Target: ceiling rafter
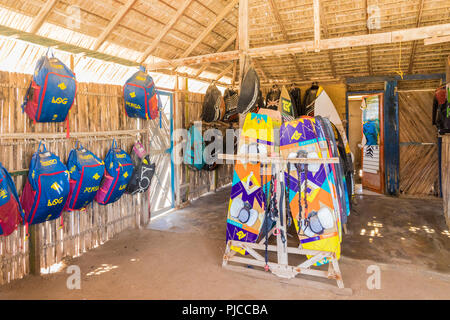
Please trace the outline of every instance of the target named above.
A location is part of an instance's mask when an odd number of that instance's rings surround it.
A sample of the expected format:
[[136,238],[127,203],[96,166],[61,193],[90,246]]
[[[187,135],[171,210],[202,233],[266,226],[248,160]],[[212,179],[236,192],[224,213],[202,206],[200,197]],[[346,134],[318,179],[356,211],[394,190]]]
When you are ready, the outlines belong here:
[[39,12],[32,22],[28,32],[32,33],[33,34],[37,33],[47,17],[58,1],[59,0],[47,0],[44,6],[42,6]]
[[106,28],[102,33],[96,40],[93,46],[93,51],[97,51],[104,42],[112,32],[114,28],[118,25],[125,15],[130,11],[131,7],[135,4],[137,0],[128,0],[121,8],[119,11],[110,22]]
[[215,79],[215,81],[218,81],[230,71],[232,70],[233,66],[233,64],[231,64],[225,68]]
[[[414,64],[414,57],[416,52],[417,44],[418,44],[417,41],[413,41],[412,46],[411,52],[409,60],[408,73],[411,74]],[[416,23],[416,27],[419,27],[421,23],[422,19],[423,8],[424,4],[424,0],[419,0],[419,8]]]
[[217,25],[219,23],[229,14],[236,5],[238,2],[238,0],[232,0],[221,12],[218,16],[216,16],[215,20],[209,24],[208,28],[203,31],[199,36],[189,47],[181,56],[180,58],[184,58],[189,56],[196,47],[206,38]]
[[[329,37],[328,28],[326,21],[324,12],[323,7],[321,11],[320,7],[320,3],[319,5],[318,11],[319,9],[320,20],[323,21],[319,24],[323,31],[323,34],[325,38],[328,38]],[[332,76],[335,78],[336,78],[336,70],[334,60],[333,52],[330,49],[328,52],[328,57],[331,69]],[[320,32],[320,27],[319,29],[319,34]]]
[[[237,33],[235,33],[226,41],[222,44],[222,46],[216,51],[218,52],[222,52],[226,50],[233,42],[236,42],[237,37]],[[210,63],[206,63],[198,70],[195,76],[200,76],[200,74],[206,70],[210,65]]]
[[[286,41],[289,43],[289,37],[284,25],[284,24],[279,13],[279,11],[274,1],[276,0],[268,0],[271,10],[281,30]],[[294,53],[293,52],[290,56],[301,78],[304,79],[304,74],[298,63],[297,59]]]
[[[373,75],[372,58],[372,50],[370,45],[368,45],[367,48],[367,61],[368,65],[369,75]],[[366,25],[368,34],[371,34],[371,30],[369,27],[368,23],[369,19],[368,4],[368,0],[365,0],[365,11]]]
[[189,6],[194,0],[185,0],[171,19],[164,27],[158,35],[152,42],[150,46],[146,49],[142,56],[142,58],[138,62],[143,63],[154,50],[160,43],[161,41],[168,33],[178,21],[184,13]]

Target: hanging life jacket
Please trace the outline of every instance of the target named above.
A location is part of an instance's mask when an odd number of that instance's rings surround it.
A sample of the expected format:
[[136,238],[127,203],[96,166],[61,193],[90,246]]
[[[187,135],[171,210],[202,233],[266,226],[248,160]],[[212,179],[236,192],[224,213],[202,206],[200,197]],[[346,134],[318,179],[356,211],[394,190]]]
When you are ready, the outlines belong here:
[[[68,197],[70,188],[69,181],[69,173],[65,165],[61,162],[60,158],[47,150],[44,144],[40,142],[38,150],[33,154],[28,175],[28,179],[25,185],[20,201],[25,212],[24,220],[26,224],[36,224],[55,219],[60,217]],[[43,151],[39,151],[43,145]]]
[[184,153],[184,163],[190,168],[196,171],[202,170],[205,165],[203,154],[205,148],[205,144],[201,133],[198,127],[192,125],[188,131],[188,137]]
[[118,148],[116,140],[114,138],[111,148],[107,154],[104,163],[106,170],[101,186],[96,195],[95,199],[99,204],[104,205],[115,202],[123,195],[132,175],[134,167],[130,156],[122,149]]
[[21,206],[15,185],[10,175],[0,162],[0,235],[5,236],[9,235],[16,230],[18,226],[21,222],[23,218],[23,210]]
[[150,119],[154,119],[158,117],[159,108],[158,107],[158,99],[154,82],[151,76],[150,76],[145,72],[145,68],[141,66],[139,71],[127,80],[123,88],[124,102],[126,114],[130,117],[135,118]]
[[151,184],[151,181],[155,172],[155,164],[150,162],[150,155],[146,151],[143,146],[140,142],[136,142],[134,146],[131,154],[131,158],[133,162],[134,168],[133,174],[127,187],[126,192],[130,194],[142,193],[148,190]]
[[27,91],[22,105],[22,109],[34,122],[61,122],[65,121],[75,99],[77,86],[76,82],[75,75],[67,66],[54,56],[53,51],[50,58],[49,56],[50,48],[46,55],[41,57],[38,61],[34,73],[33,78]]
[[78,148],[71,150],[68,159],[67,164],[70,174],[70,193],[64,209],[68,211],[81,210],[94,200],[96,194],[99,189],[105,170],[105,166],[102,160],[88,150],[87,150],[80,144]]

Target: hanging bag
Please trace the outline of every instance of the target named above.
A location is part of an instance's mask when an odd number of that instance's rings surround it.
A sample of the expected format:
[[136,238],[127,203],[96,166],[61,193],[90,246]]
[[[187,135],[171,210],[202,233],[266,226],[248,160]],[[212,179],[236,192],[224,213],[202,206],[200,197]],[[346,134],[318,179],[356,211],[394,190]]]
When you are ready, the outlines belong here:
[[158,107],[158,99],[154,82],[151,76],[150,76],[145,72],[145,68],[141,66],[139,71],[126,81],[123,90],[125,111],[128,116],[133,118],[154,119],[158,117],[159,108]]
[[123,195],[132,175],[134,167],[130,156],[126,152],[119,148],[118,148],[116,140],[114,139],[110,150],[109,150],[104,162],[106,170],[100,188],[95,197],[95,199],[99,204],[104,205],[115,202]]
[[38,60],[32,80],[26,94],[22,105],[22,109],[34,122],[61,122],[65,121],[75,99],[77,86],[76,82],[75,75],[67,66],[54,56],[53,51],[49,49],[46,55],[42,57]]
[[18,226],[21,222],[23,218],[23,211],[19,199],[15,185],[10,175],[0,162],[0,235],[5,236],[9,235],[16,230]]
[[[28,175],[28,179],[25,185],[20,201],[25,212],[24,220],[26,224],[36,224],[55,219],[60,217],[68,197],[70,188],[69,181],[69,173],[65,165],[61,162],[60,158],[47,150],[44,144],[40,142],[38,150],[33,154]],[[41,152],[41,145],[44,147]]]
[[81,145],[77,143],[77,147],[70,152],[67,164],[70,174],[70,193],[64,209],[70,211],[77,210],[81,210],[94,200],[96,194],[99,189],[105,170],[105,166],[102,160]]
[[134,170],[131,178],[126,190],[127,193],[131,194],[142,193],[148,190],[151,184],[151,181],[155,172],[155,164],[150,162],[150,155],[146,151],[143,146],[140,142],[136,142],[133,148],[131,156],[134,166]]

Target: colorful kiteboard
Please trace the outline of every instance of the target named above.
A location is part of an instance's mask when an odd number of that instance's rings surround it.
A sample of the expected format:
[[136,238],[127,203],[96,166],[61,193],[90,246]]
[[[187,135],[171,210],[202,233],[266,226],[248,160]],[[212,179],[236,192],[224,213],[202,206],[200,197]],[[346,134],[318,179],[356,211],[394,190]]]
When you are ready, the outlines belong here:
[[[235,163],[227,220],[227,230],[226,237],[227,241],[234,240],[253,243],[257,240],[264,222],[267,194],[271,184],[271,167],[269,166],[262,171],[260,163],[247,162],[243,160]],[[237,155],[253,154],[257,154],[261,156],[270,156],[274,151],[274,126],[272,120],[269,116],[261,114],[249,113],[246,117],[240,137]],[[245,250],[234,247],[230,248],[242,254],[246,254]]]
[[345,224],[347,223],[347,217],[350,212],[349,204],[349,200],[345,183],[345,176],[343,168],[343,160],[340,156],[334,133],[331,122],[327,118],[323,118],[317,115],[316,120],[322,129],[323,132],[328,143],[329,154],[333,157],[339,158],[340,160],[339,164],[331,164],[335,181],[336,189],[339,203],[340,215],[342,223]]
[[[334,177],[329,165],[319,164],[297,165],[289,164],[285,176],[285,181],[288,186],[289,207],[300,241],[301,246],[305,249],[334,252],[339,260],[340,255],[341,229],[341,222],[338,207]],[[299,119],[284,123],[280,129],[280,152],[282,157],[287,158],[299,157],[312,158],[319,158],[328,157],[328,148],[324,133],[313,117],[303,117]],[[326,258],[317,262],[316,265],[326,264],[330,261]]]

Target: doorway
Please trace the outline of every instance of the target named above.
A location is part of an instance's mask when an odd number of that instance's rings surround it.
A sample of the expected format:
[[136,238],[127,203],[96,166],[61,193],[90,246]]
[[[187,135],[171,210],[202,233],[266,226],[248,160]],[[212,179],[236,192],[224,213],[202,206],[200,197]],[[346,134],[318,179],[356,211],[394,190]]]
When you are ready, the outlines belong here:
[[384,144],[383,99],[384,97],[383,92],[349,92],[347,95],[348,117],[348,135],[350,147],[354,157],[354,166],[356,171],[355,182],[359,186],[359,190],[363,189],[382,194],[384,193]]

